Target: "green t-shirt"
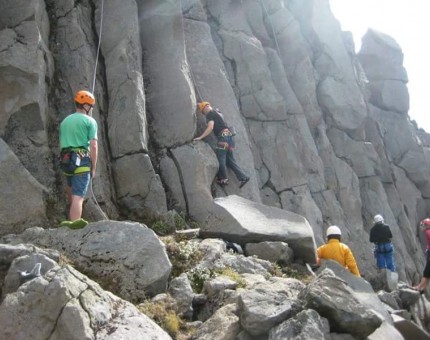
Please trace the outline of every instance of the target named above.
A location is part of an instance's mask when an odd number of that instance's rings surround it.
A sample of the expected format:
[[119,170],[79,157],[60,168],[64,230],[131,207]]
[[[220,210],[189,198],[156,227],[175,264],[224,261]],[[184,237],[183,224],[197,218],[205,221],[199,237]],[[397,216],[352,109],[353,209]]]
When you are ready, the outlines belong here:
[[85,114],[76,112],[68,116],[61,122],[60,127],[60,145],[61,149],[65,148],[74,147],[83,147],[89,150],[90,140],[97,140],[97,122],[91,117]]

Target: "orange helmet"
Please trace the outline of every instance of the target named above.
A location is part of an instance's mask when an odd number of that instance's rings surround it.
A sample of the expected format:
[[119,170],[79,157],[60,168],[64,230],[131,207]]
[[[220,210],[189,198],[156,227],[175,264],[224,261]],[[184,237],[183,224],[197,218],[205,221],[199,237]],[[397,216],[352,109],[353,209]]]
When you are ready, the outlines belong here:
[[75,102],[84,105],[82,104],[94,105],[95,103],[95,99],[92,93],[89,92],[84,90],[81,90],[77,92],[75,96]]
[[199,103],[198,102],[198,107],[201,112],[203,111],[204,107],[207,107],[205,106],[210,105],[210,103],[206,101],[204,101]]

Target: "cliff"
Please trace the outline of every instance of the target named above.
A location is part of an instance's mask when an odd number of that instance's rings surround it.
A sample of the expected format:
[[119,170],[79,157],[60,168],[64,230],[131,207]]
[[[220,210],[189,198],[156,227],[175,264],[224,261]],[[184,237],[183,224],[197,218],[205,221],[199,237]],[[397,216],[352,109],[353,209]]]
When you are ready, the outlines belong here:
[[[79,89],[93,90],[97,101],[93,114],[99,125],[100,161],[90,197],[84,209],[90,221],[102,218],[95,201],[110,219],[128,219],[146,222],[166,216],[169,210],[181,212],[204,225],[212,215],[213,198],[235,194],[259,203],[300,214],[309,221],[317,244],[322,244],[327,226],[335,224],[342,228],[344,241],[352,248],[361,271],[369,278],[377,274],[368,235],[374,214],[382,214],[392,230],[396,261],[400,280],[417,282],[424,264],[418,223],[429,214],[430,181],[430,139],[408,116],[409,99],[402,50],[393,38],[372,30],[364,36],[361,50],[356,55],[351,34],[342,31],[326,0],[269,0],[265,1],[237,0],[111,0],[103,2],[99,0],[2,0],[0,19],[0,184],[0,234],[19,233],[28,227],[56,225],[65,212],[64,179],[55,161],[58,151],[58,123],[74,110],[73,95]],[[203,129],[204,119],[197,114],[196,102],[207,99],[224,113],[228,122],[236,128],[236,159],[252,178],[241,190],[232,176],[231,184],[223,190],[212,183],[218,166],[209,144],[191,141]]]

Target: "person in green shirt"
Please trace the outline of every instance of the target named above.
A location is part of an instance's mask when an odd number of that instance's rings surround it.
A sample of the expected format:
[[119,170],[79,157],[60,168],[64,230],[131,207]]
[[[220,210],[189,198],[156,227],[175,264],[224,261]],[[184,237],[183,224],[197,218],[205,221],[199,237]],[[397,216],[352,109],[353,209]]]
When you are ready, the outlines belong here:
[[97,122],[90,116],[95,100],[93,94],[87,91],[81,90],[76,93],[75,98],[76,112],[66,117],[60,124],[60,143],[62,158],[63,159],[65,155],[72,167],[64,172],[67,177],[67,183],[66,192],[70,206],[69,211],[69,221],[62,222],[61,225],[69,226],[74,225],[84,226],[88,223],[81,218],[84,198],[88,188],[91,179],[95,174],[98,154],[97,133]]

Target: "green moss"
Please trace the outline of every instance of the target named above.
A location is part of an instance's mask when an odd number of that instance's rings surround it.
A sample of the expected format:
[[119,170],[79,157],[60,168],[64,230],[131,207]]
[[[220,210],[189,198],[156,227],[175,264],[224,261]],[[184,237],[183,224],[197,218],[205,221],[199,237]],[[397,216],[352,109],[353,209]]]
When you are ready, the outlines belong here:
[[225,268],[217,270],[216,271],[217,274],[225,276],[236,282],[239,285],[236,287],[241,288],[245,288],[246,286],[246,281],[242,276],[241,278],[240,274],[230,267],[225,267]]

